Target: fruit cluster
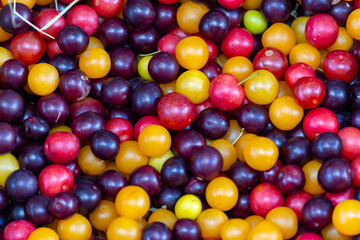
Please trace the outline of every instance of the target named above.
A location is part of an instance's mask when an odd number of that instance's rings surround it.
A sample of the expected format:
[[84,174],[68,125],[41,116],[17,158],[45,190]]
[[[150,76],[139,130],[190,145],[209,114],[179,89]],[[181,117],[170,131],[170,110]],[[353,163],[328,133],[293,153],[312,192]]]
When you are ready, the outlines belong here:
[[284,239],[307,240],[337,240],[360,239],[360,76],[358,69],[360,52],[360,0],[207,0],[201,1],[181,0],[34,0],[0,1],[0,240],[115,240],[119,239],[150,240],[279,240]]

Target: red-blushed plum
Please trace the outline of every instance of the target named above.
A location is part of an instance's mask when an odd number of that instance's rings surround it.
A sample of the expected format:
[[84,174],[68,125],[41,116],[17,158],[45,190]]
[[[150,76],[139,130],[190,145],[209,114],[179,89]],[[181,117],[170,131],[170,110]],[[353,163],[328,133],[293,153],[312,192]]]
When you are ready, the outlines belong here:
[[303,120],[303,124],[302,124],[305,135],[308,139],[312,141],[317,135],[322,133],[325,132],[330,132],[337,133],[339,128],[339,122],[337,117],[334,112],[326,108],[320,107],[318,108],[313,109],[306,114]]
[[284,200],[283,196],[279,190],[274,186],[272,184],[266,183],[262,183],[258,185],[251,191],[250,200],[250,206],[253,212],[257,215],[265,217],[268,212],[277,207],[283,206],[284,204]]
[[193,122],[195,118],[195,106],[189,98],[184,95],[179,93],[174,92],[168,94],[161,98],[158,104],[157,109],[157,113],[160,120],[163,125],[167,128],[174,130],[180,130],[185,128]]
[[78,138],[74,134],[67,132],[57,132],[48,136],[45,141],[44,146],[44,151],[45,155],[48,159],[54,163],[63,164],[68,163],[76,158],[80,151],[80,142]]
[[53,164],[44,168],[40,173],[38,179],[39,188],[40,192],[50,197],[51,197],[57,193],[62,192],[69,192],[72,188],[74,184],[74,177],[72,173],[69,169],[62,165],[58,164]]

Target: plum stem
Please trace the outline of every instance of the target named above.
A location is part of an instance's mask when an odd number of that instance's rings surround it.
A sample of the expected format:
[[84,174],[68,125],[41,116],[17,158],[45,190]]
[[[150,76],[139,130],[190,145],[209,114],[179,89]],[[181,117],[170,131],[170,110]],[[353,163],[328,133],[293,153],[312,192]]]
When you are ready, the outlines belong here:
[[245,130],[246,129],[242,128],[240,133],[238,137],[232,142],[232,145],[234,145],[240,138],[243,134]]
[[151,56],[161,52],[160,50],[150,53],[146,54],[140,54],[137,56],[143,57],[147,56]]
[[261,75],[259,74],[261,73],[256,73],[250,76],[238,83],[238,85],[241,85],[242,84],[251,78],[255,76]]

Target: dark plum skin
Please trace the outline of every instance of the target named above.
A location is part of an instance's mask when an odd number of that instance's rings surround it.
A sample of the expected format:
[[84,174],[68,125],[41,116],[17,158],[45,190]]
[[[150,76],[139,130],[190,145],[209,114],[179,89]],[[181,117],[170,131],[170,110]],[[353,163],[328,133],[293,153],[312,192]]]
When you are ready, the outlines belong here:
[[162,185],[162,183],[161,178],[159,173],[156,169],[151,166],[147,165],[139,167],[132,172],[129,179],[129,185],[134,185],[139,186],[145,190],[148,194],[151,197],[157,194],[161,191]]
[[6,215],[8,221],[10,222],[21,219],[26,219],[25,207],[25,203],[20,203],[12,202],[14,203],[9,204],[5,215]]
[[42,97],[38,100],[37,105],[37,111],[39,116],[41,117],[52,127],[63,125],[68,119],[70,114],[70,108],[68,103],[65,98],[61,94],[57,93],[52,93],[52,94],[45,96]]
[[303,6],[306,11],[316,14],[319,13],[323,13],[327,11],[331,6],[331,0],[305,0],[301,2]]
[[318,175],[318,181],[321,187],[326,191],[332,193],[340,193],[345,191],[349,189],[352,185],[353,180],[354,176],[354,171],[352,167],[349,162],[343,159],[339,158],[334,158],[327,161],[323,164],[319,170]]
[[329,79],[324,82],[325,90],[325,95],[321,105],[334,111],[340,111],[346,108],[347,106],[350,102],[350,97],[351,97],[350,93],[350,89],[349,85],[345,82],[339,79]]
[[205,196],[205,193],[208,182],[194,177],[190,177],[190,178],[183,188],[184,193],[187,194],[192,194],[200,197]]
[[264,107],[253,103],[248,103],[240,108],[237,120],[239,125],[244,128],[246,132],[253,133],[259,133],[263,131],[266,127],[269,122],[269,118],[268,113]]
[[264,15],[266,19],[268,19],[271,23],[282,22],[286,21],[290,16],[291,10],[291,5],[289,1],[290,0],[263,0],[261,6],[261,10]]
[[106,19],[100,24],[99,29],[99,37],[103,44],[106,46],[111,48],[116,46],[120,46],[124,44],[127,40],[129,36],[129,32],[130,32],[127,26],[123,20],[121,18],[117,17],[111,17]]
[[176,59],[172,54],[165,52],[159,52],[161,53],[156,53],[151,59],[149,62],[148,66],[148,70],[151,77],[158,83],[169,83],[177,79],[179,72],[180,67]]
[[110,75],[120,77],[124,77],[122,78],[128,79],[134,76],[137,71],[137,59],[135,54],[132,49],[125,47],[117,47],[110,51],[109,54],[111,60],[111,64]]
[[292,164],[287,164],[280,168],[277,174],[277,176],[275,180],[275,186],[284,194],[290,194],[295,193],[303,189],[303,188],[305,184],[305,176],[302,170],[299,166]]
[[8,89],[12,89],[14,90],[21,89],[26,84],[29,71],[25,64],[15,59],[9,59],[1,65],[0,70],[0,85]]
[[147,27],[151,25],[155,19],[156,15],[155,9],[151,2],[148,0],[131,0],[126,2],[124,6],[122,11],[124,19],[129,25],[135,28],[143,28]]
[[76,25],[68,25],[63,28],[60,31],[58,35],[57,42],[59,46],[60,49],[65,53],[69,55],[77,55],[85,51],[89,43],[89,37],[85,31],[80,27]]
[[62,53],[56,55],[51,58],[50,57],[49,63],[57,69],[60,76],[62,75],[67,71],[73,69],[77,69],[78,67],[78,63],[76,59],[72,56],[65,54],[66,53]]
[[158,2],[157,1],[154,5],[156,14],[153,24],[152,24],[159,33],[164,33],[169,31],[177,26],[176,16],[177,10],[177,6],[174,4],[162,4]]
[[237,187],[240,192],[245,192],[250,190],[255,186],[257,182],[258,176],[257,172],[255,170],[248,166],[246,162],[238,161],[234,163],[233,163],[228,171],[228,175],[231,180],[235,183]]
[[[15,15],[14,18],[14,23],[12,20],[12,9],[14,8],[13,3],[11,7],[10,7],[8,3],[7,5],[3,6],[0,12],[0,27],[7,32],[15,34],[19,34],[24,32],[30,29],[30,26],[20,18],[19,17]],[[16,5],[16,11],[26,20],[31,22],[31,11],[28,6],[22,3],[17,2]]]
[[0,122],[0,154],[3,154],[11,152],[15,147],[16,141],[16,134],[14,129],[10,124],[6,123]]
[[53,216],[59,219],[63,219],[69,217],[78,211],[78,203],[79,205],[77,198],[72,194],[68,192],[63,192],[55,194],[50,200],[49,205],[49,207],[50,211]]
[[91,84],[90,80],[84,72],[78,69],[73,69],[68,71],[61,76],[59,84],[59,88],[61,93],[68,101],[73,102],[77,102],[84,99],[86,97],[87,97],[90,92]]
[[216,177],[220,172],[222,168],[223,164],[223,160],[221,155],[219,151],[213,147],[209,146],[201,146],[194,151],[190,159],[189,165],[191,171],[194,176],[209,181]]
[[173,239],[171,230],[170,230],[168,226],[161,222],[153,222],[147,225],[146,225],[142,232],[142,240],[151,240],[156,239],[167,240],[171,240]]
[[157,111],[157,107],[158,103],[163,95],[163,93],[161,89],[156,83],[152,82],[145,82],[140,84],[136,87],[132,93],[131,98],[131,106],[134,112],[141,116],[152,115],[156,115]]
[[94,184],[86,181],[82,182],[79,182],[75,184],[72,190],[72,194],[77,198],[79,203],[78,208],[78,212],[81,214],[86,215],[92,212],[97,207],[100,202],[102,198],[101,192],[99,188]]
[[315,138],[311,144],[311,150],[312,156],[319,160],[324,161],[325,161],[332,158],[340,157],[341,155],[342,147],[342,143],[341,139],[337,134],[329,132],[325,132],[320,134]]
[[17,202],[24,202],[37,193],[38,189],[38,182],[36,176],[30,170],[24,169],[20,169],[11,173],[7,178],[5,184],[6,193],[10,200]]
[[206,145],[206,141],[202,134],[195,130],[191,129],[187,129],[180,132],[173,138],[172,145],[172,151],[173,151],[175,155],[182,157],[189,160],[194,150],[199,147],[202,146]]
[[161,171],[161,178],[162,180],[167,186],[172,187],[180,187],[182,186],[188,181],[190,173],[187,163],[185,159],[181,157],[175,156],[176,157],[169,158],[163,165]]
[[24,109],[24,101],[20,94],[12,90],[0,90],[0,122],[5,122],[9,123],[13,122],[17,120],[22,116]]
[[44,140],[48,135],[50,130],[50,126],[49,125],[43,118],[36,116],[32,116],[28,118],[22,123],[22,128],[24,135],[24,136],[30,140]]
[[103,160],[111,160],[115,158],[119,151],[120,141],[116,134],[112,132],[105,130],[100,130],[94,134],[91,139],[90,145],[91,149],[95,156]]
[[228,16],[224,13],[218,10],[214,10],[216,11],[210,11],[205,14],[201,19],[200,23],[199,24],[199,29],[202,36],[208,40],[213,41],[217,41],[221,40],[225,37],[229,30],[230,26],[230,24]]
[[236,218],[240,218],[244,219],[248,217],[249,216],[253,215],[253,213],[250,206],[250,192],[246,192],[244,193],[240,193],[238,199],[237,203],[235,205],[229,212],[232,217]]
[[268,131],[263,135],[273,141],[275,143],[279,150],[280,153],[284,145],[288,140],[288,138],[286,132],[283,131],[278,129],[275,129]]
[[157,44],[159,40],[159,36],[154,27],[151,26],[143,29],[136,29],[131,32],[130,36],[130,40],[133,50],[137,53],[142,54],[146,54],[151,53],[157,50]]
[[201,229],[199,225],[195,220],[189,219],[179,219],[175,224],[173,228],[173,234],[174,240],[200,240],[201,238]]
[[315,197],[307,201],[304,206],[302,211],[303,219],[305,223],[309,228],[314,229],[321,229],[328,225],[331,221],[333,209],[333,206],[330,200],[322,196],[318,197]]
[[106,80],[103,84],[101,91],[101,95],[102,101],[110,106],[117,107],[122,107],[126,105],[130,100],[131,93],[131,89],[130,85],[124,78],[118,77],[114,77]]
[[90,143],[91,139],[91,138],[96,132],[100,130],[104,130],[105,126],[105,122],[103,116],[102,117],[99,113],[91,112],[84,112],[75,118],[72,124],[71,129],[72,127],[72,132],[78,137],[81,143],[85,145]]
[[171,211],[174,211],[175,205],[177,201],[184,193],[180,188],[171,188],[165,185],[164,185],[160,192],[156,195],[152,197],[152,202],[156,208],[158,208],[167,207],[165,208]]
[[330,9],[327,12],[327,14],[331,15],[337,22],[339,26],[344,26],[345,28],[346,22],[346,21],[350,13],[354,10],[353,5],[353,4],[346,1],[339,1],[337,4],[331,5]]
[[112,170],[108,170],[101,175],[100,176],[97,181],[97,184],[102,193],[102,196],[106,199],[114,201],[118,192],[124,187],[128,184],[126,178],[123,174],[118,171]]
[[224,136],[228,130],[230,126],[229,118],[225,112],[216,108],[208,108],[202,111],[201,111],[197,117],[196,122],[197,130],[205,136],[203,137],[209,137],[207,138],[215,139],[220,138]]
[[310,160],[311,154],[311,142],[304,137],[293,137],[295,138],[290,138],[287,143],[284,144],[281,154],[284,161],[285,162],[289,164],[295,164],[299,166],[303,166],[306,162]]
[[48,224],[54,221],[54,217],[51,213],[49,207],[50,198],[47,196],[43,194],[37,194],[39,195],[35,195],[29,199],[26,203],[25,207],[25,211],[27,219],[32,222],[35,226],[43,226]]
[[42,143],[30,142],[25,145],[22,149],[18,158],[19,164],[21,168],[23,168],[27,169],[31,171],[35,174],[38,175],[44,167],[45,167],[50,164],[50,162],[46,157],[44,153],[44,148]]

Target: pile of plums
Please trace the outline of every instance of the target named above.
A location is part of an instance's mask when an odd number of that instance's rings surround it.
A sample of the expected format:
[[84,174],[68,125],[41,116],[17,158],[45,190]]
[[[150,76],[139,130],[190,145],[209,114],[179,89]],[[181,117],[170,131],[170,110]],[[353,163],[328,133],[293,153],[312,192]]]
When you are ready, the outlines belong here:
[[0,0],[0,240],[116,240],[123,239],[146,240],[321,240],[360,240],[360,43],[360,0],[44,0]]

